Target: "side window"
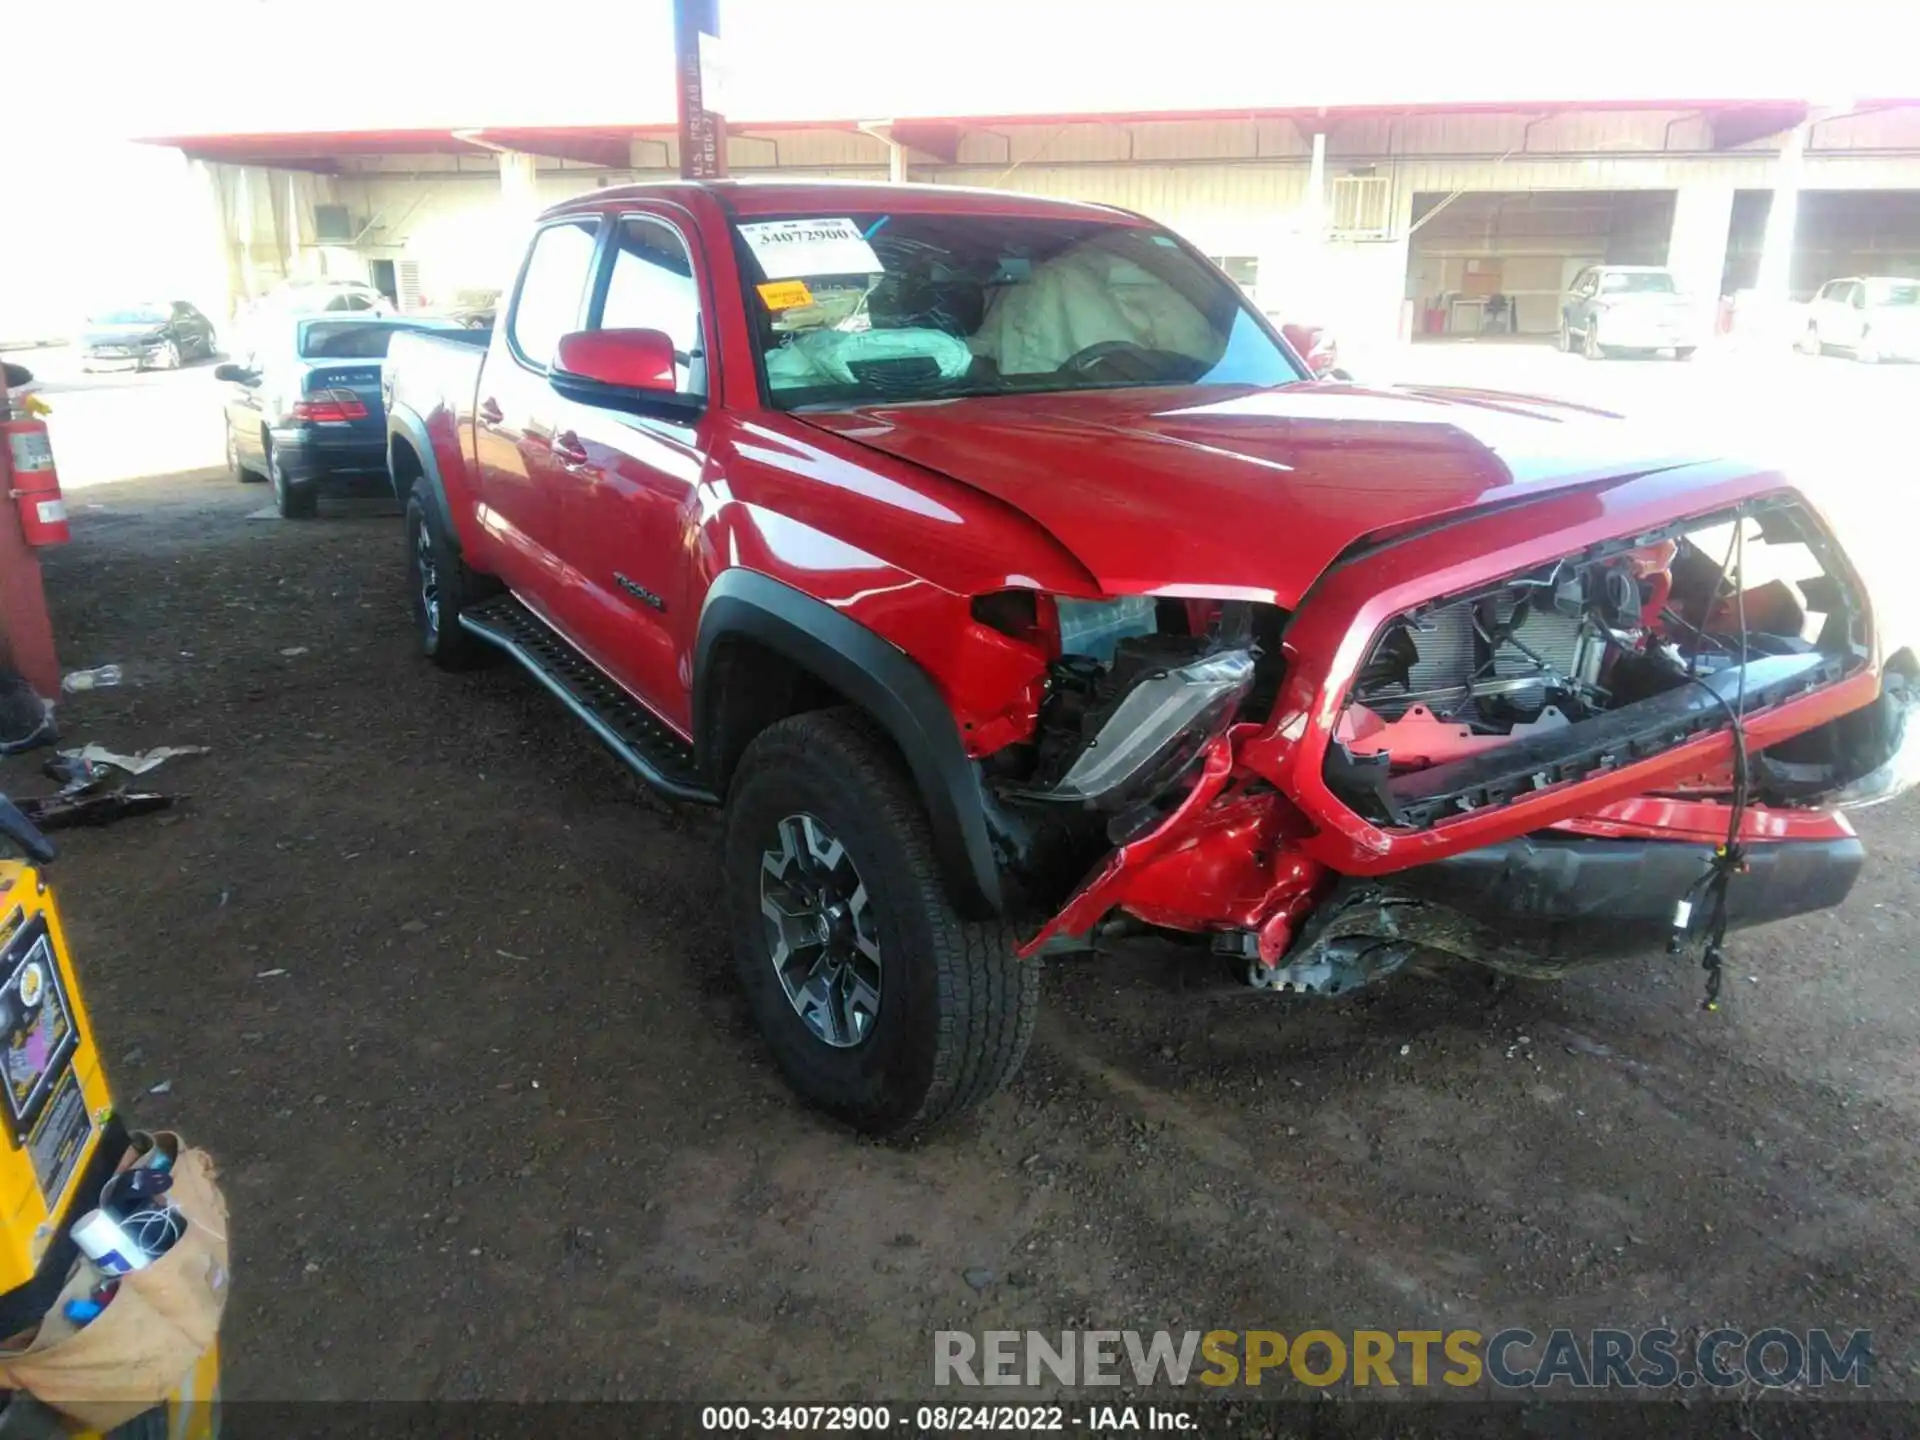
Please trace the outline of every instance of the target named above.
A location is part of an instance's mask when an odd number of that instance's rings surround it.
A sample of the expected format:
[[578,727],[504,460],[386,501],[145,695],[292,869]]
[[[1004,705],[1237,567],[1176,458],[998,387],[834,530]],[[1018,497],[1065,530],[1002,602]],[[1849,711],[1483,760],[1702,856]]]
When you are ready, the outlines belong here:
[[1596,287],[1597,279],[1597,271],[1590,268],[1580,273],[1574,284],[1574,292],[1576,296],[1583,298],[1593,293]]
[[508,338],[519,359],[528,364],[545,370],[560,337],[578,328],[599,225],[596,216],[549,225],[537,233],[517,291],[508,325]]
[[688,250],[675,230],[658,221],[632,216],[622,219],[611,253],[611,267],[596,329],[644,328],[665,332],[675,348],[677,390],[685,394],[703,396],[707,393],[706,358],[699,289]]
[[1849,287],[1849,301],[1854,309],[1864,309],[1866,305],[1866,295],[1864,283],[1854,281]]

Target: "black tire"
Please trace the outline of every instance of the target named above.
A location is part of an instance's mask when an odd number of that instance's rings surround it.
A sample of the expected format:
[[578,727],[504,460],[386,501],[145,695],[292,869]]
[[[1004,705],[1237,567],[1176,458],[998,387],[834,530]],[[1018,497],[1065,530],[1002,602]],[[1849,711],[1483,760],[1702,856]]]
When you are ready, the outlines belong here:
[[[954,1120],[995,1093],[1016,1071],[1030,1041],[1039,1001],[1039,964],[1016,956],[1010,926],[963,922],[948,897],[918,794],[894,753],[870,721],[855,709],[837,709],[793,716],[764,730],[747,749],[732,780],[725,817],[725,884],[735,960],[750,1007],[782,1073],[801,1097],[864,1133],[896,1140],[912,1140]],[[762,910],[763,862],[781,842],[783,822],[799,815],[816,820],[844,849],[869,908],[880,983],[872,1028],[850,1045],[836,1049],[803,1021],[774,966],[775,946]]]
[[267,479],[266,475],[245,466],[239,457],[236,440],[231,421],[227,421],[226,428],[225,457],[229,472],[236,481],[243,484],[253,484],[264,483]]
[[468,569],[449,535],[445,533],[425,479],[418,479],[408,497],[405,518],[410,598],[422,654],[440,669],[455,671],[474,669],[498,657],[498,650],[460,625],[459,618],[464,609],[498,588]]
[[272,485],[277,512],[283,519],[296,520],[311,519],[317,515],[318,489],[312,482],[295,483],[286,474],[276,450],[269,441],[266,447],[266,459],[269,479]]

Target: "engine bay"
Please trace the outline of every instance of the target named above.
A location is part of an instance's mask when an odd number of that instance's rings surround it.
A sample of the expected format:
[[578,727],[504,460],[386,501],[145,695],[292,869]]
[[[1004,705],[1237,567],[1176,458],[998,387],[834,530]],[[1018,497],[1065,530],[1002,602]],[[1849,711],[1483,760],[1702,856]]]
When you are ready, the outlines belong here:
[[[1659,752],[1743,714],[1840,678],[1865,662],[1864,610],[1814,518],[1793,500],[1765,502],[1586,550],[1470,593],[1443,597],[1397,616],[1380,630],[1352,682],[1326,764],[1328,788],[1363,816],[1380,824],[1423,828],[1447,817]],[[1724,791],[1726,777],[1702,776],[1692,793]],[[1422,771],[1446,772],[1418,781],[1406,778]],[[1513,746],[1512,764],[1492,757]]]

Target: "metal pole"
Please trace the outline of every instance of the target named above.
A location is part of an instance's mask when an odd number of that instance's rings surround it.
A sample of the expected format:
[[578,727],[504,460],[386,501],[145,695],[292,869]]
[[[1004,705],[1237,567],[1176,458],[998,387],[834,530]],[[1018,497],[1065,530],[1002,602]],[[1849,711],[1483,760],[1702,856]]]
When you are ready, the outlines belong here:
[[674,0],[680,175],[687,179],[721,178],[727,174],[724,117],[711,106],[722,102],[708,95],[708,66],[716,62],[719,37],[718,0]]

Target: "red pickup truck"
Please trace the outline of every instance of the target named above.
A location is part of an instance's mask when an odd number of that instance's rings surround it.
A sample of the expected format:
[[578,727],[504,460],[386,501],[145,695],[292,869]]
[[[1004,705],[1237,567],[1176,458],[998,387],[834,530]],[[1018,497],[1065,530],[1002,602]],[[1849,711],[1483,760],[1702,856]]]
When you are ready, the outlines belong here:
[[1713,984],[1722,931],[1839,903],[1864,861],[1841,807],[1894,793],[1920,765],[1911,652],[1883,663],[1864,587],[1817,514],[1782,476],[1658,442],[1611,415],[1507,394],[1361,386],[1320,376],[1195,248],[1145,218],[1105,207],[937,187],[714,182],[599,191],[542,217],[490,336],[398,334],[387,363],[389,462],[406,521],[420,643],[446,669],[503,652],[520,662],[647,783],[673,799],[723,807],[726,916],[744,990],[782,1070],[805,1097],[873,1134],[914,1135],[984,1099],[1016,1068],[1034,1026],[1039,956],[1132,924],[1186,935],[1257,987],[1326,995],[1447,959],[1538,975],[1665,945],[1702,948]]

